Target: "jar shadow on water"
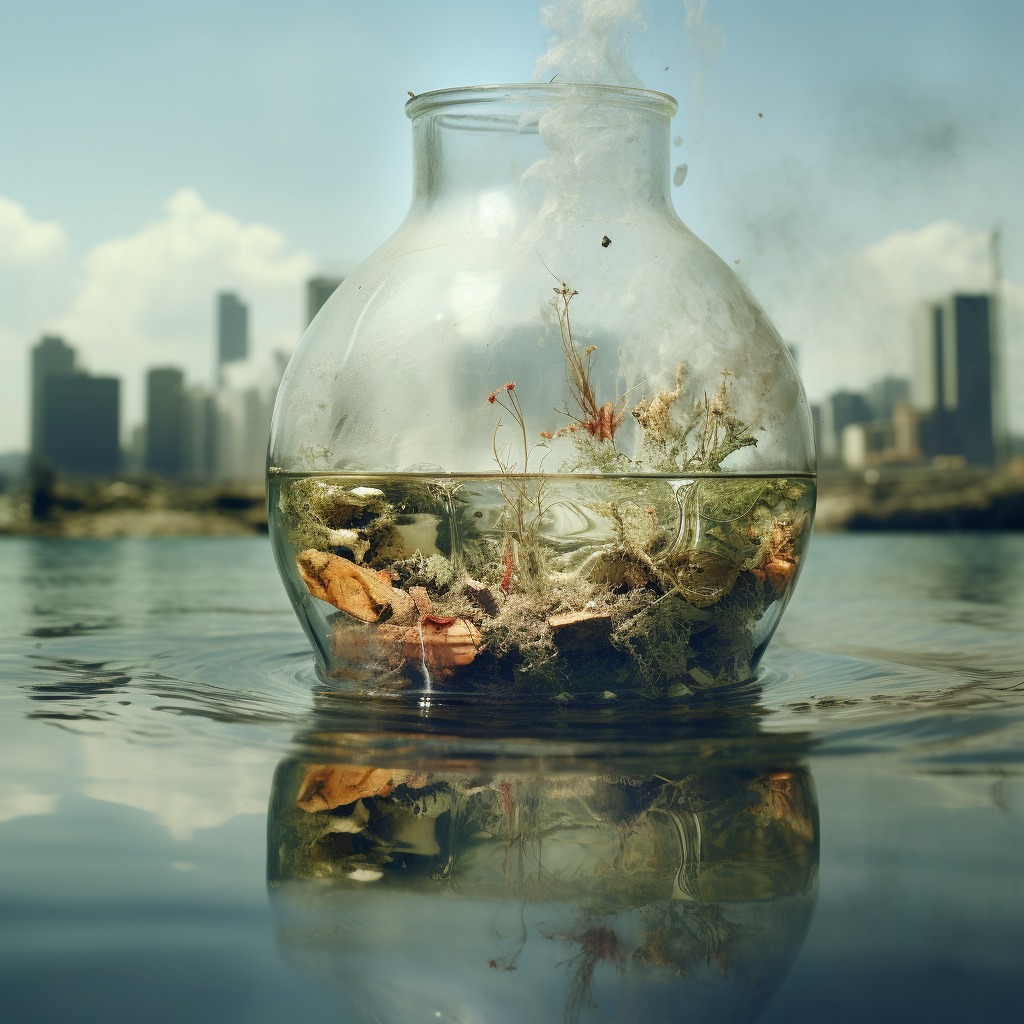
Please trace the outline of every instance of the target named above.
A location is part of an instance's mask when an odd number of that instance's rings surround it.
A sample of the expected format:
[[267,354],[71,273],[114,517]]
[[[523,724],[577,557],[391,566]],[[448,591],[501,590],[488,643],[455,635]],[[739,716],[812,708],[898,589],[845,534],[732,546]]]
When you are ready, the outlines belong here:
[[414,733],[378,717],[376,729],[338,716],[337,697],[321,696],[315,723],[275,772],[269,808],[267,873],[281,951],[292,965],[328,990],[350,1020],[673,1021],[684,1004],[693,1019],[754,1021],[794,961],[808,929],[817,893],[819,812],[800,737],[759,736],[740,706],[716,719],[710,712],[642,744],[624,739],[622,730],[564,718],[561,741]]

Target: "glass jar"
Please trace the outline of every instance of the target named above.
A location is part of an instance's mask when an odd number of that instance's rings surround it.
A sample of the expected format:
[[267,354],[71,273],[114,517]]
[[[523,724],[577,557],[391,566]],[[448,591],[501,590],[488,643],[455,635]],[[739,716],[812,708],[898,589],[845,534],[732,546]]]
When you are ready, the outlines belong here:
[[815,467],[809,410],[790,352],[732,270],[682,225],[669,197],[669,129],[676,102],[663,94],[628,88],[550,84],[453,89],[416,96],[407,103],[414,139],[414,198],[408,215],[396,233],[343,282],[309,327],[287,369],[277,400],[269,452],[269,513],[276,558],[295,608],[315,648],[320,676],[370,691],[579,694],[680,698],[751,678],[793,589],[811,531]]

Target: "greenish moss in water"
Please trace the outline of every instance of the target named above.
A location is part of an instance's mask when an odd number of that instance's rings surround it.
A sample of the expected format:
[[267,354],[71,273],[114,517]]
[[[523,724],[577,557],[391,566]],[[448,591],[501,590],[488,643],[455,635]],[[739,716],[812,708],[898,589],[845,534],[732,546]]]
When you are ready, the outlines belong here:
[[677,698],[750,679],[787,603],[808,543],[816,488],[812,476],[518,475],[500,474],[471,476],[312,474],[271,474],[270,507],[275,550],[297,609],[319,654],[321,675],[375,691],[449,689],[550,694],[565,699],[581,693]]

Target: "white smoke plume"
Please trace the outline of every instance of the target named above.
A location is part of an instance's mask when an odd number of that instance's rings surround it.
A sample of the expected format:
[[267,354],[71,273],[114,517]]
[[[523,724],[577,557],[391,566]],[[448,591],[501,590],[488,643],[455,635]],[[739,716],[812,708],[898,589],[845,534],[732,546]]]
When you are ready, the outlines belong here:
[[724,49],[725,39],[721,29],[706,16],[707,0],[684,0],[686,12],[685,30],[689,48],[693,56],[692,108],[691,112],[692,140],[698,142],[703,139],[703,117],[705,105],[704,85],[705,77],[711,65]]
[[641,87],[642,83],[633,67],[633,50],[628,38],[632,30],[642,31],[647,27],[642,14],[640,0],[560,0],[540,8],[539,16],[542,26],[552,32],[547,52],[538,59],[535,70],[535,80],[541,82],[555,79],[567,83],[598,84]]

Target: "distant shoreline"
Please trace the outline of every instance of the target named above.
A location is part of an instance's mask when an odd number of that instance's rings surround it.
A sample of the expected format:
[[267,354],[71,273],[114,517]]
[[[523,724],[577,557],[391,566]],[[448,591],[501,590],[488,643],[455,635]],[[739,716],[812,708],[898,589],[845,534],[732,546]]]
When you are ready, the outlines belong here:
[[827,472],[820,476],[815,528],[826,532],[981,530],[1024,530],[1024,471],[1017,467],[1012,470],[995,472],[977,469],[936,469],[915,467],[871,469],[858,473]]
[[[59,485],[47,497],[46,516],[32,518],[32,496],[24,491],[0,493],[0,536],[84,538],[254,536],[268,533],[265,499],[260,489],[230,490],[178,487],[161,482],[119,482],[103,484]],[[823,532],[981,530],[1024,530],[1024,468],[998,472],[969,469],[892,468],[859,472],[827,471],[820,474],[815,530]]]
[[215,511],[204,512],[178,509],[141,510],[72,513],[56,520],[25,524],[20,528],[0,527],[0,535],[57,538],[87,538],[96,539],[265,535],[267,531],[265,514],[257,520]]
[[203,536],[249,536],[268,533],[264,493],[261,488],[223,490],[210,487],[178,487],[159,481],[115,481],[103,483],[72,484],[60,483],[42,495],[25,490],[0,493],[0,535],[67,538],[182,537]]

